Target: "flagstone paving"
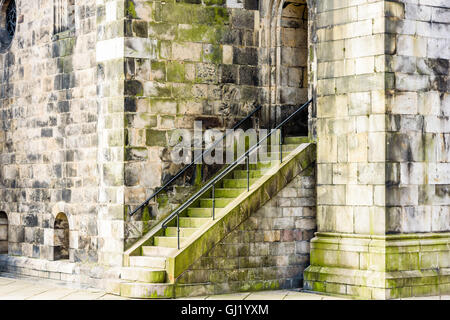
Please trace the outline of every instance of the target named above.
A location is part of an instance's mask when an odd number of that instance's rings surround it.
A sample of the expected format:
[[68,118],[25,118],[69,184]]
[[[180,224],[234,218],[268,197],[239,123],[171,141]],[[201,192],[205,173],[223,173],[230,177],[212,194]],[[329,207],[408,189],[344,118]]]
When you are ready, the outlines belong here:
[[[12,278],[4,275],[0,275],[0,300],[129,300],[126,298],[109,294],[101,290],[95,289],[85,289],[67,286],[69,285],[57,281],[32,278]],[[188,298],[179,298],[179,300],[345,300],[344,298],[327,296],[294,290],[276,290],[272,291],[239,293],[216,295],[203,296]],[[413,298],[408,299],[417,299],[450,300],[450,296],[432,296],[434,297]]]

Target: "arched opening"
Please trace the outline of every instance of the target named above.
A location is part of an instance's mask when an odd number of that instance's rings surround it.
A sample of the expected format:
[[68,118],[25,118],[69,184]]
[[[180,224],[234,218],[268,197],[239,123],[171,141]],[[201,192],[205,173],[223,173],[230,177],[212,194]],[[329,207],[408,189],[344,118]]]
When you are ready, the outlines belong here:
[[69,224],[67,217],[64,213],[59,213],[55,219],[54,228],[54,260],[69,259]]
[[8,254],[8,218],[5,212],[1,211],[0,212],[0,254]]
[[[277,70],[278,86],[277,85],[278,97],[278,103],[280,107],[280,113],[281,119],[285,118],[301,105],[308,101],[308,12],[306,0],[287,0],[282,3],[279,24],[279,54]],[[286,129],[286,134],[308,135],[308,112],[304,111]]]
[[[269,97],[270,105],[269,119],[272,127],[279,123],[298,108],[309,100],[310,85],[308,80],[310,67],[309,54],[310,41],[309,36],[308,6],[306,0],[269,0],[264,24],[266,28],[264,36],[267,46],[271,76],[269,80]],[[284,135],[308,135],[308,110],[305,110],[284,129]]]
[[0,52],[6,51],[10,46],[16,30],[17,19],[17,15],[16,6],[15,0],[0,0]]

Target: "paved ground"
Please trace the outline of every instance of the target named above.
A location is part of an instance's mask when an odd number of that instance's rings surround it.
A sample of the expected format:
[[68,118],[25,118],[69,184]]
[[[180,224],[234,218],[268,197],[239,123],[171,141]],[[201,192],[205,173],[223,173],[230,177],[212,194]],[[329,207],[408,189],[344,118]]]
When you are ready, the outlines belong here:
[[[126,298],[108,294],[100,290],[90,289],[82,289],[68,286],[62,283],[50,280],[31,278],[24,278],[19,279],[6,276],[4,274],[0,276],[0,300],[126,300]],[[216,295],[179,299],[182,300],[342,300],[342,298],[333,297],[290,290],[279,290],[275,291],[270,291],[247,293],[241,293],[220,295]],[[450,296],[425,297],[425,299],[442,300],[450,300]],[[413,298],[416,299],[424,299],[422,298]]]
[[[23,278],[19,279],[10,277],[4,274],[0,276],[0,300],[122,300],[126,298],[108,294],[100,290],[90,289],[82,289],[68,286],[62,283],[56,281],[32,278]],[[295,291],[280,290],[276,291],[271,291],[252,293],[242,293],[185,298],[184,300],[318,300],[339,299],[337,298]]]

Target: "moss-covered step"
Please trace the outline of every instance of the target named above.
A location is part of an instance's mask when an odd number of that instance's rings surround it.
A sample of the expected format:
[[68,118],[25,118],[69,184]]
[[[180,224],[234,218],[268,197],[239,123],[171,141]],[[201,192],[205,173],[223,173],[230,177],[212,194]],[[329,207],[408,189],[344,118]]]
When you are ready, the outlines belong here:
[[[202,217],[207,218],[212,217],[213,210],[212,207],[210,208],[188,208],[187,213],[188,216],[191,217]],[[219,210],[220,212],[220,209],[216,208],[214,213],[218,213]]]
[[120,295],[125,297],[134,298],[139,298],[166,299],[174,297],[174,285],[169,283],[156,283],[134,282],[124,282],[120,284]]
[[212,219],[210,218],[206,218],[188,217],[180,217],[180,227],[185,228],[197,228],[202,226]]
[[[154,238],[154,245],[158,247],[163,247],[176,248],[178,245],[178,237],[176,236],[171,237],[169,236],[159,236]],[[181,235],[179,239],[180,245],[183,245],[187,240],[187,238],[185,237],[181,237]]]
[[155,257],[149,256],[131,256],[130,259],[130,263],[129,265],[133,267],[142,267],[159,268],[164,269],[166,266],[166,260],[164,257],[158,256],[153,256]]
[[[234,178],[238,179],[242,179],[247,178],[247,171],[245,170],[235,170],[233,173]],[[260,170],[249,170],[248,174],[250,178],[259,178],[263,176],[264,175],[264,171]]]
[[[265,170],[269,169],[275,165],[279,164],[279,160],[275,160],[269,161],[271,160],[266,160],[264,161],[260,161],[256,163],[250,163],[249,165],[249,169],[252,170]],[[239,168],[243,170],[246,170],[246,165],[241,165]]]
[[[216,188],[215,191],[215,196],[219,198],[230,198],[232,199],[237,197],[244,192],[248,191],[247,190],[246,188]],[[211,195],[207,196],[210,197],[210,196]]]
[[121,279],[128,281],[135,281],[151,283],[164,283],[166,278],[166,273],[165,269],[156,269],[141,267],[125,267],[121,269]]
[[[223,184],[224,188],[247,188],[247,186],[248,182],[246,178],[244,179],[225,179],[223,180]],[[250,185],[254,184],[258,179],[256,178],[249,178]]]
[[[190,236],[198,230],[198,228],[180,228],[180,236],[183,237],[188,237]],[[165,231],[165,236],[177,236],[177,228],[175,227],[167,227]]]
[[[284,155],[285,152],[288,153],[297,148],[298,146],[298,144],[282,144],[284,145],[280,145]],[[275,146],[270,146],[267,148],[267,152],[263,153],[259,153],[266,157],[268,157],[272,152],[277,153],[280,151],[280,146],[278,145],[273,145]]]
[[283,143],[286,144],[290,144],[299,145],[305,143],[309,143],[311,142],[309,138],[307,137],[296,137],[292,136],[290,137],[286,137],[283,139]]
[[[148,257],[159,257],[165,261],[165,257],[171,256],[172,255],[176,252],[176,248],[159,247],[155,246],[143,246],[142,249],[142,255]],[[139,256],[130,256],[130,262],[133,257],[141,257]]]
[[[216,208],[223,208],[227,206],[232,200],[232,198],[217,198],[217,196],[214,200],[214,204]],[[213,199],[211,198],[200,199],[200,206],[204,208],[212,208],[213,204]]]

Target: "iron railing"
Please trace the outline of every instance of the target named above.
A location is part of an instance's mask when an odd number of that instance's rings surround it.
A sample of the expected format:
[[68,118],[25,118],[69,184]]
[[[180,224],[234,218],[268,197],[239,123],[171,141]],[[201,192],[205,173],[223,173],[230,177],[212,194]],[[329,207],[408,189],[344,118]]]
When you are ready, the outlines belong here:
[[282,138],[282,127],[300,112],[306,108],[312,101],[311,99],[299,108],[268,133],[265,137],[261,139],[254,145],[250,147],[248,151],[241,156],[222,171],[207,183],[199,190],[164,220],[161,226],[163,229],[167,228],[167,224],[171,222],[176,216],[177,232],[177,248],[180,249],[180,214],[186,209],[195,201],[199,199],[204,193],[212,189],[212,219],[215,220],[215,185],[224,177],[239,165],[243,163],[241,162],[245,159],[247,175],[247,191],[250,191],[250,181],[249,168],[250,154],[258,148],[259,148],[260,144],[266,140],[279,130],[280,137],[279,142],[280,163],[284,162],[283,161]]
[[240,127],[243,123],[249,119],[257,112],[263,107],[259,106],[250,113],[243,119],[236,124],[233,128],[225,133],[222,138],[218,140],[210,147],[200,155],[196,158],[188,165],[182,169],[166,183],[149,197],[135,209],[132,212],[130,206],[128,206],[129,215],[132,216],[137,212],[142,209],[148,206],[151,200],[154,198],[164,190],[165,190],[176,180],[190,168],[199,160],[203,158],[207,153],[211,151],[228,136],[228,134],[232,132],[236,129]]

